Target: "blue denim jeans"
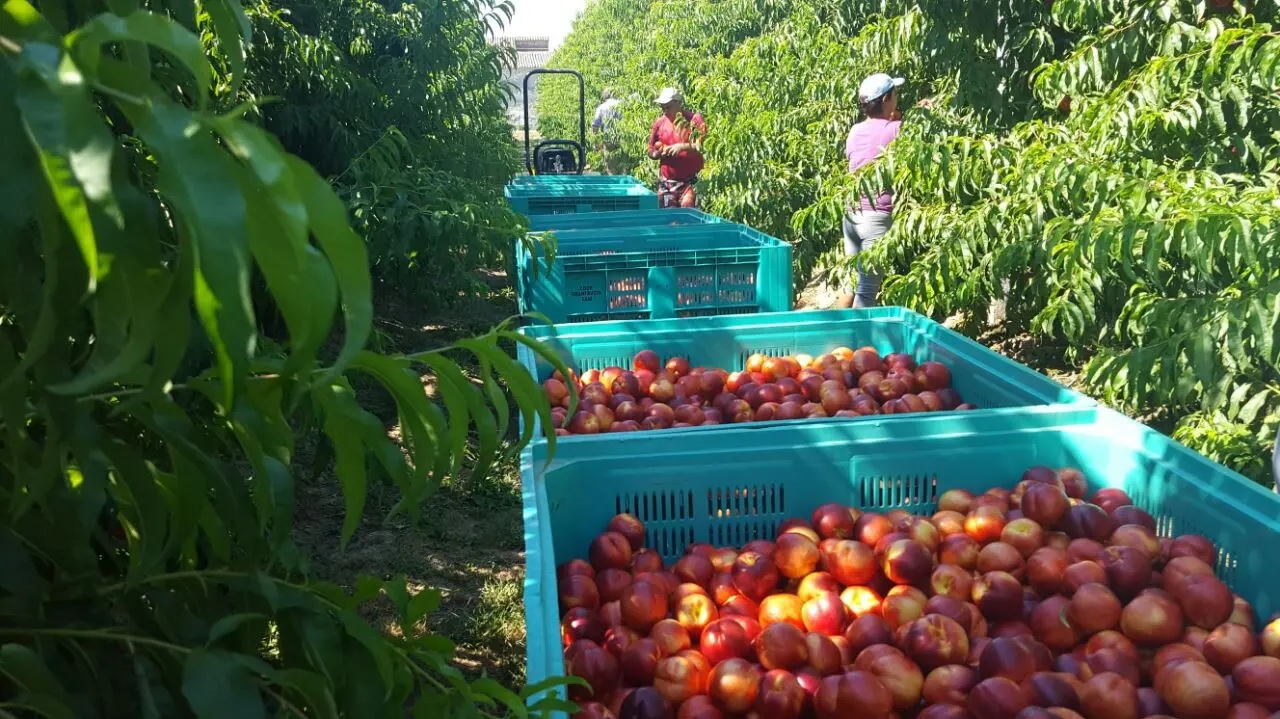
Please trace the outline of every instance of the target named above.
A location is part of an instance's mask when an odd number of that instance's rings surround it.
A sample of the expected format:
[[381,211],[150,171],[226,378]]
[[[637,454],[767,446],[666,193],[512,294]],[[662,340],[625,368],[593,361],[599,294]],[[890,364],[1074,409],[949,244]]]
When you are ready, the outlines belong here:
[[[892,223],[892,214],[878,211],[847,212],[842,222],[844,246],[847,254],[854,257],[869,249],[888,232]],[[858,279],[855,291],[854,307],[872,307],[877,305],[882,279],[881,275],[864,271],[860,259],[858,264]]]

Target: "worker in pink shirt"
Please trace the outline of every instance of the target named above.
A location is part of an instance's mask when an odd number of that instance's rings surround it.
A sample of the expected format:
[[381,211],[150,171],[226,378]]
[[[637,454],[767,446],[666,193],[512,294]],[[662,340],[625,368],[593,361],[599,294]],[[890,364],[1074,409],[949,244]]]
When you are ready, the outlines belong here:
[[705,163],[702,151],[702,143],[706,133],[705,123],[701,115],[684,109],[682,92],[670,86],[663,89],[655,101],[663,112],[652,125],[648,146],[648,156],[659,161],[660,173],[658,189],[660,208],[697,207],[698,202],[695,188],[698,173]]
[[[898,90],[906,80],[878,72],[866,78],[859,87],[859,105],[866,118],[852,126],[846,140],[845,153],[851,173],[876,160],[898,135],[901,125],[901,114],[898,107]],[[857,207],[849,207],[842,223],[845,251],[852,257],[867,250],[888,232],[892,223],[893,197],[889,191],[871,199],[860,197]],[[837,303],[842,307],[871,307],[877,304],[883,276],[863,270],[859,261],[857,284],[853,295],[847,295]],[[928,101],[922,101],[918,106],[929,107]]]

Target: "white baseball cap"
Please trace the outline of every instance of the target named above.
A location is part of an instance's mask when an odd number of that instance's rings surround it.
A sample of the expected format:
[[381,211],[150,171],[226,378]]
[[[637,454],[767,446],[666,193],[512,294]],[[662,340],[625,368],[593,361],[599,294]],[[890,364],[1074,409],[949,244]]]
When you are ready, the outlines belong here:
[[892,77],[884,73],[876,73],[866,78],[861,84],[859,90],[859,97],[860,103],[865,104],[873,101],[887,94],[894,89],[905,84],[905,79]]
[[674,101],[683,101],[683,95],[679,90],[673,87],[667,87],[663,89],[655,100],[655,104],[664,105]]

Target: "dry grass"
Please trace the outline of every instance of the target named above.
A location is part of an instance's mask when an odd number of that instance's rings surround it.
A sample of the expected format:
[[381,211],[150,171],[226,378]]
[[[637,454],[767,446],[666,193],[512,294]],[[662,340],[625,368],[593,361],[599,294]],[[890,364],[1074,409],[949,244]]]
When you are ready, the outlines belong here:
[[[339,544],[345,504],[338,484],[329,472],[299,487],[294,538],[310,559],[315,577],[351,587],[360,573],[386,579],[403,573],[413,589],[431,587],[442,593],[441,607],[429,620],[429,630],[456,642],[458,663],[478,676],[482,671],[512,687],[524,682],[525,636],[523,604],[524,555],[518,460],[508,456],[484,476],[449,480],[422,507],[422,518],[416,523],[402,515],[386,519],[398,496],[390,486],[372,486],[363,520],[345,551]],[[443,345],[457,338],[482,333],[516,310],[503,276],[492,275],[490,294],[466,299],[446,313],[426,318],[408,306],[383,308],[374,342],[382,352],[408,352]],[[365,616],[389,633],[397,632],[393,608],[386,602],[367,606]],[[388,419],[388,433],[397,434],[393,411],[380,396],[364,396],[365,407]]]

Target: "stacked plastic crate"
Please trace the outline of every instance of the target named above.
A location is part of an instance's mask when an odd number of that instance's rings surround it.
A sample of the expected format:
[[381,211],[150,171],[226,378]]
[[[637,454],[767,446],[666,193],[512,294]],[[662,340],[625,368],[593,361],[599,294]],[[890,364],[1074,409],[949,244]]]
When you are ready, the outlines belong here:
[[[619,512],[631,512],[645,523],[648,545],[672,563],[694,542],[728,547],[775,537],[781,523],[831,501],[879,513],[899,508],[927,516],[936,511],[940,494],[956,487],[976,492],[1011,486],[1030,465],[1072,466],[1083,470],[1094,489],[1119,487],[1156,519],[1161,536],[1193,532],[1212,538],[1219,549],[1217,573],[1263,617],[1280,608],[1280,577],[1264,569],[1265,549],[1256,538],[1273,532],[1280,514],[1280,500],[1253,483],[1149,429],[916,313],[900,308],[792,312],[791,247],[747,227],[693,210],[655,210],[530,217],[532,230],[552,233],[558,244],[553,262],[525,253],[518,258],[517,283],[521,310],[546,314],[556,325],[531,325],[522,331],[545,344],[577,372],[616,366],[628,369],[641,349],[687,359],[690,365],[743,370],[749,356],[819,355],[837,346],[873,346],[880,354],[908,353],[917,361],[940,360],[950,368],[953,387],[977,410],[766,422],[559,437],[552,455],[541,426],[521,459],[527,560],[525,598],[529,682],[564,673],[556,567],[573,558],[585,558],[591,539]],[[518,358],[542,382],[553,369],[523,346]]]

